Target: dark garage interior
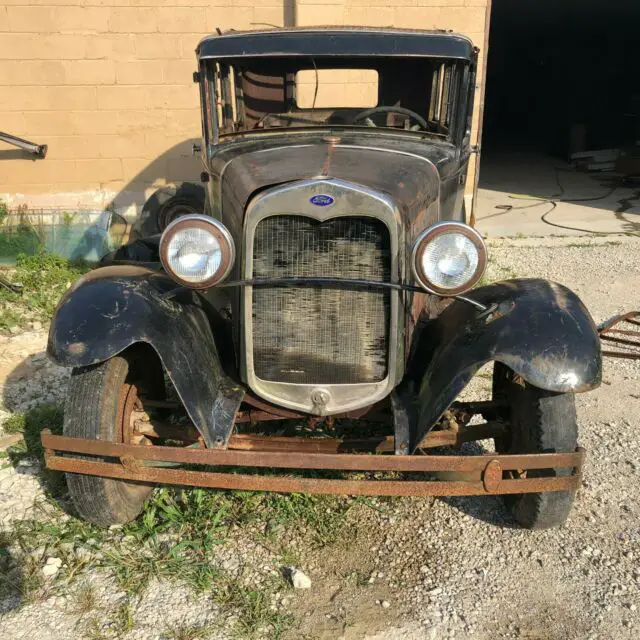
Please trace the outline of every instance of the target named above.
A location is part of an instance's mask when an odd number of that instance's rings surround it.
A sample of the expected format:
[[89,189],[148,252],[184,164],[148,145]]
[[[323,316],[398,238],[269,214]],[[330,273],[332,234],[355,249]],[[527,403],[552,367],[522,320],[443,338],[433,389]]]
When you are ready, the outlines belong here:
[[489,234],[536,234],[586,231],[604,233],[640,231],[640,194],[637,179],[640,174],[640,49],[637,45],[640,20],[640,0],[492,0],[478,198],[474,214],[482,231]]
[[495,149],[531,149],[565,159],[571,151],[633,146],[640,137],[640,50],[637,45],[640,25],[640,2],[636,0],[493,0],[491,20],[482,148],[488,153]]

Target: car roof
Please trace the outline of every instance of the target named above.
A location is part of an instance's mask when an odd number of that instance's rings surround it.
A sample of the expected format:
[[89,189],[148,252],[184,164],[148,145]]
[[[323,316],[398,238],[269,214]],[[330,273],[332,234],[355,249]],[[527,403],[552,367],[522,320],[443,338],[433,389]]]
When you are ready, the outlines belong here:
[[229,31],[204,37],[195,51],[200,59],[212,58],[219,59],[245,57],[337,56],[350,57],[438,57],[470,60],[477,50],[469,38],[449,31],[439,30],[432,31],[391,28],[359,27],[287,27],[252,31]]

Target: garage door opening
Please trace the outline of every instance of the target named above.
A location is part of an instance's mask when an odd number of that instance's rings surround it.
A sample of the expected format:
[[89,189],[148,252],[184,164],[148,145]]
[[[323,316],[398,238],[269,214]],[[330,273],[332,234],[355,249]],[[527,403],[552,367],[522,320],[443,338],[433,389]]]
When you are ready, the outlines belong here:
[[[488,55],[479,199],[475,214],[479,222],[489,215],[509,217],[509,205],[525,204],[508,197],[519,194],[544,198],[571,199],[585,198],[580,207],[617,211],[622,195],[633,197],[631,205],[640,205],[621,183],[607,198],[606,193],[620,181],[611,169],[620,169],[619,154],[633,159],[640,154],[640,55],[635,43],[640,16],[640,1],[629,0],[493,0]],[[617,230],[637,231],[640,216],[636,215],[626,227]],[[599,151],[595,156],[571,160],[573,153]],[[602,225],[589,230],[610,230],[604,220]],[[631,161],[624,173],[634,173]]]

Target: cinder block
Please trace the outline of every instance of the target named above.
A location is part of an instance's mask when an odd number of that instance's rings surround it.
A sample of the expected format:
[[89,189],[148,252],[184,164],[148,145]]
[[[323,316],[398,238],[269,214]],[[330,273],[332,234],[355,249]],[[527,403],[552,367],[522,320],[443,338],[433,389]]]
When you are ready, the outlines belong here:
[[53,12],[56,28],[61,32],[71,31],[86,32],[105,32],[109,30],[109,18],[110,12],[109,8],[92,6],[56,6]]
[[[83,135],[110,134],[118,133],[116,120],[111,113],[105,111],[93,110],[88,111],[73,111],[71,114],[71,121],[74,134]],[[82,158],[88,156],[78,156]]]
[[157,31],[157,19],[156,14],[153,8],[145,7],[114,7],[109,9],[109,28],[111,32],[128,33],[138,33],[153,32]]
[[147,98],[149,91],[148,87],[117,85],[119,86],[105,86],[97,87],[97,97],[98,109],[119,111],[125,109],[144,109],[147,105]]
[[345,8],[343,4],[331,4],[327,5],[319,4],[304,4],[297,7],[297,21],[300,26],[333,25],[343,25],[345,17]]
[[13,60],[32,60],[53,59],[57,60],[68,59],[83,59],[86,55],[85,37],[81,35],[42,34],[36,38],[33,34],[25,33],[3,33],[0,37],[0,59]]
[[90,85],[113,84],[115,80],[115,67],[113,62],[108,60],[37,60],[35,61],[0,61],[0,86],[9,86],[36,85],[41,87],[67,85]]
[[98,181],[102,184],[116,180],[123,180],[122,160],[118,159],[89,159],[87,160],[75,160],[73,172],[68,178],[77,181]]
[[155,33],[153,34],[141,34],[135,37],[135,57],[140,60],[149,59],[178,59],[183,57],[182,43],[180,38],[173,35]]
[[427,29],[442,28],[442,22],[441,17],[442,9],[439,7],[395,7],[394,16],[394,25],[398,27],[422,29]]
[[[71,112],[67,111],[29,111],[24,113],[24,124],[25,132],[29,132],[29,137],[34,139],[39,136],[58,135],[72,135],[74,131]],[[4,165],[10,163],[3,163],[3,171]]]
[[[465,0],[417,0],[417,6],[427,6],[450,7],[463,7],[465,4]],[[391,0],[395,3],[396,0]],[[481,1],[486,2],[486,0]]]
[[192,84],[187,86],[171,85],[165,85],[152,90],[147,91],[146,99],[148,108],[177,109],[199,109],[199,94],[197,84]]
[[192,83],[193,72],[197,70],[197,62],[194,55],[193,60],[169,60],[162,63],[163,81],[165,84],[178,85],[188,85]]
[[136,58],[136,39],[141,36],[137,34],[116,33],[118,34],[105,33],[94,36],[84,36],[86,39],[86,59],[105,59],[114,61],[125,60],[131,60]]
[[[0,121],[2,124],[3,131],[12,132],[16,135],[21,135],[26,131],[26,127],[24,115],[23,113],[16,111],[4,111],[0,113]],[[2,188],[0,184],[0,191]]]
[[159,85],[163,83],[163,67],[165,63],[159,60],[146,60],[144,61],[122,61],[116,63],[116,80],[117,84],[126,85]]
[[158,31],[162,33],[197,33],[202,32],[205,22],[205,9],[201,7],[173,7],[160,7],[156,11]]
[[6,15],[6,21],[3,23],[9,27],[2,28],[11,32],[44,33],[49,33],[58,31],[58,27],[55,17],[55,9],[51,7],[27,6],[9,6],[4,8]]
[[167,123],[167,116],[171,113],[161,109],[125,109],[109,114],[113,117],[115,124],[115,128],[118,133],[123,135],[153,132],[166,129]]
[[58,87],[31,87],[38,95],[37,100],[32,103],[32,107],[36,105],[43,109],[48,109],[57,111],[76,110],[93,110],[97,108],[97,90],[95,86],[60,86]]
[[264,28],[269,28],[275,26],[283,26],[284,16],[283,6],[281,5],[275,6],[275,0],[270,0],[273,6],[263,6],[257,5],[254,10],[253,21],[253,28],[257,29]]
[[197,138],[201,137],[201,121],[199,109],[192,109],[171,110],[166,112],[166,121],[163,127],[172,134],[178,136],[183,135],[190,138]]
[[205,22],[204,27],[193,32],[204,34],[215,32],[216,28],[220,28],[223,31],[229,29],[250,29],[255,28],[251,24],[253,20],[254,11],[253,7],[242,6],[224,7],[223,8],[217,7],[212,8],[208,7],[205,10]]
[[[46,61],[22,61],[10,60],[8,61],[0,61],[0,86],[10,86],[37,85],[41,86],[45,85],[57,85],[64,84],[66,75],[64,68],[64,62],[56,60]],[[1,92],[4,94],[6,90]]]
[[[62,62],[65,77],[63,82],[58,84],[81,85],[112,85],[115,81],[115,62],[111,60],[78,60],[76,61],[66,61]],[[47,80],[43,80],[43,84],[47,84]]]
[[373,7],[359,6],[357,7],[347,7],[345,11],[344,20],[344,24],[348,25],[387,26],[394,26],[395,8],[392,6],[381,7],[383,6]]

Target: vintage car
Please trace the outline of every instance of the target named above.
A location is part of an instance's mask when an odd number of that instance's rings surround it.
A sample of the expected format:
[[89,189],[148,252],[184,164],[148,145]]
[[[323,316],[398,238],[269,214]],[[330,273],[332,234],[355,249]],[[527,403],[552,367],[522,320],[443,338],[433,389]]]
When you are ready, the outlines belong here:
[[[174,216],[159,232],[130,243],[73,285],[61,301],[50,329],[48,352],[55,362],[73,368],[65,412],[64,435],[42,434],[48,468],[66,471],[70,493],[81,517],[103,526],[136,518],[154,483],[252,490],[381,495],[505,495],[516,520],[522,527],[548,527],[564,523],[580,483],[584,452],[579,449],[574,394],[598,387],[601,379],[601,351],[596,328],[584,304],[566,287],[540,279],[516,279],[480,286],[488,257],[484,238],[468,223],[464,205],[478,49],[465,37],[450,32],[340,27],[231,32],[205,37],[196,48],[202,113],[202,177],[207,194],[204,212]],[[479,368],[495,361],[492,398],[479,402],[455,402]]]

